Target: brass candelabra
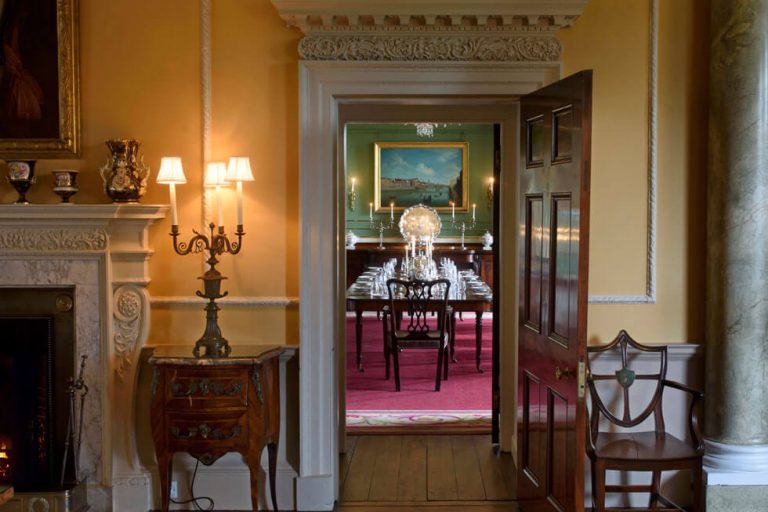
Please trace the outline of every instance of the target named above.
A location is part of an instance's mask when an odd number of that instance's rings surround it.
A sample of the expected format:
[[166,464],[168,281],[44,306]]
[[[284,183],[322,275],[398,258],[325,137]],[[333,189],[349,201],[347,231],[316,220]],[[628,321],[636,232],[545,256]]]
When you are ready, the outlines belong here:
[[194,236],[187,242],[178,242],[179,230],[178,225],[172,225],[171,235],[173,239],[174,250],[180,255],[194,254],[207,252],[209,256],[206,262],[210,267],[200,278],[203,282],[203,292],[197,290],[196,295],[209,300],[205,307],[206,315],[206,325],[202,337],[196,342],[193,354],[197,357],[201,357],[200,350],[204,349],[203,357],[227,357],[231,351],[228,341],[222,336],[218,321],[219,306],[215,301],[226,296],[228,292],[221,292],[221,280],[228,279],[215,268],[218,261],[217,256],[227,253],[234,255],[238,254],[241,250],[244,233],[242,224],[237,225],[235,233],[238,241],[230,241],[226,234],[223,226],[217,226],[211,222],[209,226],[210,234],[206,235],[193,229]]

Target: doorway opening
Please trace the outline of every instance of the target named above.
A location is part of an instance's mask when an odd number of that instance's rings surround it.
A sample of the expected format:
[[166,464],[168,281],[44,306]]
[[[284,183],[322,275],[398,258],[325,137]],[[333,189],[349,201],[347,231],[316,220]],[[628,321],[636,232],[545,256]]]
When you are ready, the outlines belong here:
[[[495,187],[500,171],[500,126],[494,123],[464,122],[428,122],[410,119],[406,122],[348,122],[341,139],[346,190],[344,215],[346,248],[346,352],[345,419],[350,434],[411,434],[422,433],[489,434],[498,443],[499,366],[498,361],[498,327],[494,315],[498,253],[498,213]],[[452,342],[447,360],[448,377],[435,392],[436,350],[401,349],[398,354],[401,388],[398,392],[385,344],[388,316],[381,313],[387,301],[386,278],[449,279],[449,298],[446,330]],[[411,236],[406,219],[418,213],[430,219],[428,235]],[[431,329],[439,326],[432,312]],[[399,322],[406,328],[410,317]],[[426,261],[427,271],[419,270]],[[425,222],[419,217],[419,229]]]

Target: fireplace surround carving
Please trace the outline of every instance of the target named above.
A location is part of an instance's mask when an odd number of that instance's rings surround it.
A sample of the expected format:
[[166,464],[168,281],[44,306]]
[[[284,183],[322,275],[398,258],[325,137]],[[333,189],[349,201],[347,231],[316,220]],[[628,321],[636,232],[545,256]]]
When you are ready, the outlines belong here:
[[147,339],[149,298],[145,288],[149,284],[148,260],[152,253],[148,243],[148,228],[156,220],[164,217],[167,207],[156,205],[72,205],[0,205],[0,289],[26,287],[71,287],[74,295],[75,311],[75,359],[87,353],[89,360],[85,376],[91,391],[85,408],[84,429],[80,467],[88,487],[88,501],[93,510],[149,510],[150,476],[138,461],[133,428],[133,403],[138,353]]

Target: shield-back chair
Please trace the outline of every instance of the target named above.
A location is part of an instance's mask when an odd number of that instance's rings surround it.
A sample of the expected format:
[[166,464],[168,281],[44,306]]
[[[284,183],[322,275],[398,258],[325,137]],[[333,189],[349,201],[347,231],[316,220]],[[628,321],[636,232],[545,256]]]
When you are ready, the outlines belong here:
[[[595,512],[605,511],[605,493],[625,493],[650,492],[649,510],[684,510],[660,493],[661,473],[668,470],[688,470],[691,474],[693,487],[692,510],[696,512],[702,511],[702,467],[703,445],[694,408],[704,398],[701,393],[681,384],[667,379],[667,346],[644,346],[630,337],[623,329],[609,345],[588,347],[591,365],[595,364],[594,358],[600,354],[613,353],[620,356],[621,367],[611,374],[588,373],[587,382],[591,397],[591,409],[587,448],[592,467],[592,487]],[[690,394],[691,400],[687,419],[690,441],[684,441],[665,431],[663,412],[663,395],[666,388],[672,388]],[[651,472],[651,485],[606,485],[606,470]],[[634,356],[641,353],[658,355],[658,373],[638,373],[632,369]],[[654,388],[652,396],[642,398],[641,411],[634,415],[630,403],[636,407],[641,399],[636,392],[630,399],[630,387],[638,381],[651,381],[650,386]],[[638,426],[653,414],[654,430],[649,432],[626,431]],[[600,385],[603,396],[598,391],[598,382],[613,381],[616,386],[610,394]],[[601,415],[613,425],[610,432],[599,431]],[[609,402],[604,401],[609,397],[617,403],[623,402],[620,415],[615,414]]]

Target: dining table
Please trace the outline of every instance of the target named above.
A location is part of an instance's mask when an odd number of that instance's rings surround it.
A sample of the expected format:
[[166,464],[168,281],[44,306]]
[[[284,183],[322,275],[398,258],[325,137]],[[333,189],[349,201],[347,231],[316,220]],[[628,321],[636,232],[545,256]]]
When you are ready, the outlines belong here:
[[[491,288],[472,273],[463,273],[459,278],[465,280],[465,290],[449,294],[448,305],[450,310],[451,332],[455,333],[456,320],[457,314],[466,313],[475,313],[475,362],[477,371],[482,373],[482,345],[483,325],[482,321],[484,313],[492,311],[493,301],[493,294]],[[367,271],[360,275],[352,285],[347,289],[346,300],[346,311],[355,313],[355,332],[356,366],[359,373],[364,371],[362,350],[363,312],[381,312],[391,303],[385,288],[378,290],[372,283],[380,269],[372,266]],[[451,361],[457,362],[455,355],[454,339],[452,335],[450,349]],[[387,328],[383,324],[382,329],[384,340],[387,335]],[[396,299],[395,302],[407,303],[407,299]],[[394,275],[401,280],[404,276]]]

